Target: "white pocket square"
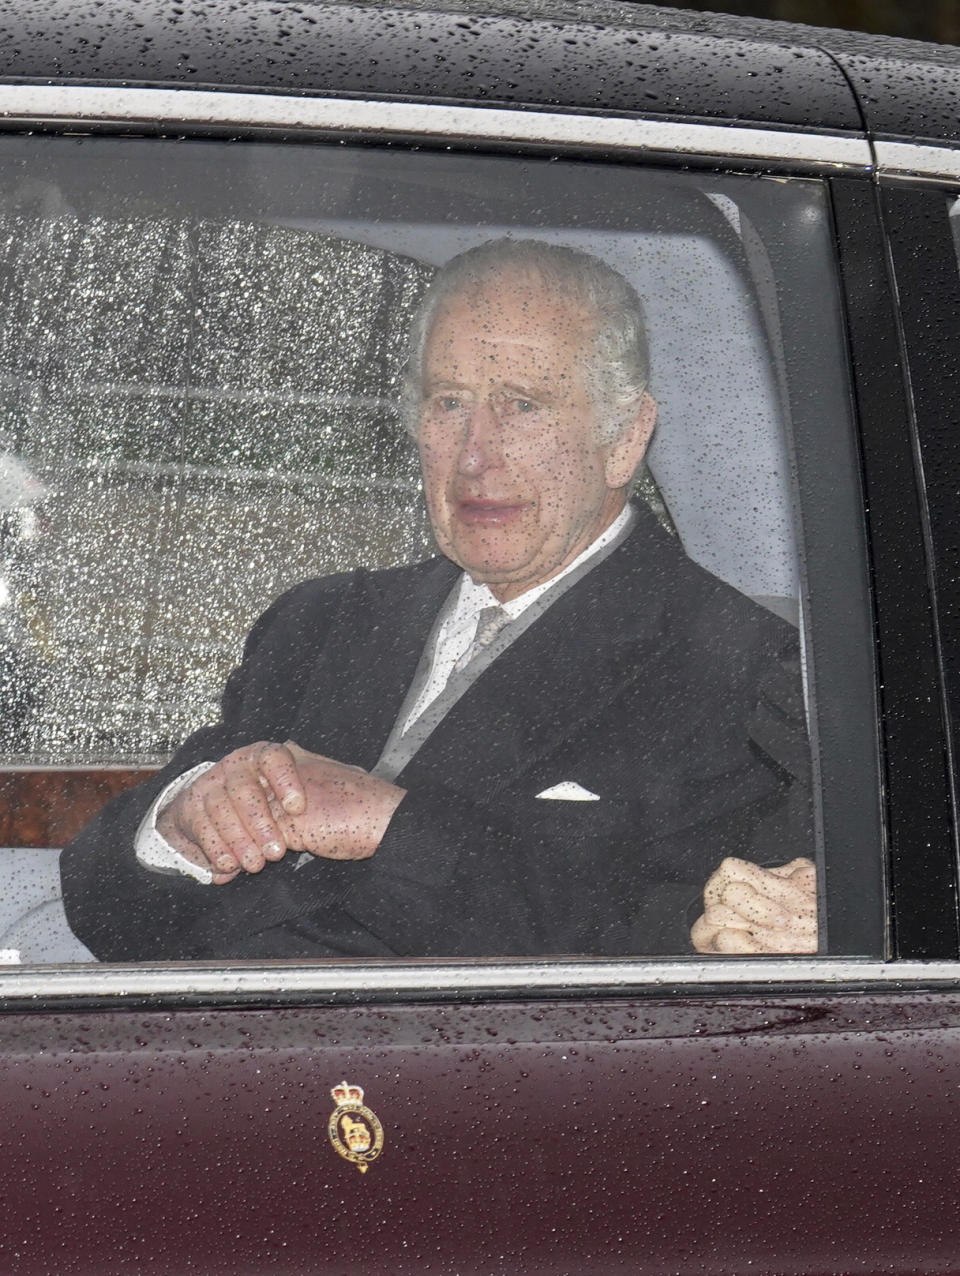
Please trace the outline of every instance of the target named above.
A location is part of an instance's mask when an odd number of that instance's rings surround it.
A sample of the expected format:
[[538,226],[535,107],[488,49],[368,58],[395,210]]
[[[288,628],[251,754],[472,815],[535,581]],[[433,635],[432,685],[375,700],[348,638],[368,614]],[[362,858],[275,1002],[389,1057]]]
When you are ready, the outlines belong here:
[[564,781],[544,790],[535,796],[539,799],[571,801],[595,801],[600,800],[599,795],[593,793],[576,782],[570,781]]

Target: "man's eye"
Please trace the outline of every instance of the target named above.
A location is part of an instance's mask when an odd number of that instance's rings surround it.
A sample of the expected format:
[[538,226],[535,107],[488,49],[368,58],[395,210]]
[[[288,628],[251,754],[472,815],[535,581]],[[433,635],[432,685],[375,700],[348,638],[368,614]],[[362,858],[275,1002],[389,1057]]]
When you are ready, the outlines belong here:
[[505,416],[512,417],[531,414],[540,410],[541,405],[535,400],[521,396],[507,396],[502,401],[501,411]]
[[437,405],[441,411],[448,412],[452,412],[457,410],[462,406],[462,402],[458,397],[450,395],[439,396],[437,401]]

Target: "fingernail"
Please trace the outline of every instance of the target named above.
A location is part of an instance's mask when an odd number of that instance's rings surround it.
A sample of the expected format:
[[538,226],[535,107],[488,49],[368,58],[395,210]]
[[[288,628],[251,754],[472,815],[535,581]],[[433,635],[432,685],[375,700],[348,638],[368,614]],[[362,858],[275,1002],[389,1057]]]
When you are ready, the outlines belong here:
[[300,812],[302,804],[302,800],[299,794],[294,793],[290,793],[283,799],[282,804],[285,811],[292,814]]
[[263,853],[270,855],[280,855],[282,852],[282,847],[277,841],[271,841],[263,845]]
[[227,872],[233,871],[236,867],[236,863],[232,857],[224,855],[219,857],[216,862],[217,867],[220,871]]

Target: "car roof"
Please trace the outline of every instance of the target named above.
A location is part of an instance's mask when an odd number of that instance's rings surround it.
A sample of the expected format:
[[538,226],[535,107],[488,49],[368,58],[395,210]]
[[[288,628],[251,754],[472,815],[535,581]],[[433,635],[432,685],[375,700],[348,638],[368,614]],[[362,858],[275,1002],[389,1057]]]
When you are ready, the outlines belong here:
[[960,50],[956,48],[783,23],[601,0],[454,0],[443,7],[434,0],[408,0],[400,7],[368,2],[341,4],[315,0],[47,0],[42,7],[0,0],[0,76],[8,82],[158,85],[476,102],[731,122],[834,131],[868,131],[877,136],[955,141],[960,100]]

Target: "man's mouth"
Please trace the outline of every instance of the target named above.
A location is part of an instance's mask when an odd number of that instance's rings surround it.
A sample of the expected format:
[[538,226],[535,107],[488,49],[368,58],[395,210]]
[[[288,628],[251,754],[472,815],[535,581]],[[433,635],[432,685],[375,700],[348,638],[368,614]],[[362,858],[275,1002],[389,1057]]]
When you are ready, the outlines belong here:
[[509,501],[502,501],[480,498],[463,498],[456,501],[456,508],[459,519],[466,524],[496,526],[512,522],[522,516],[527,508],[527,502]]

